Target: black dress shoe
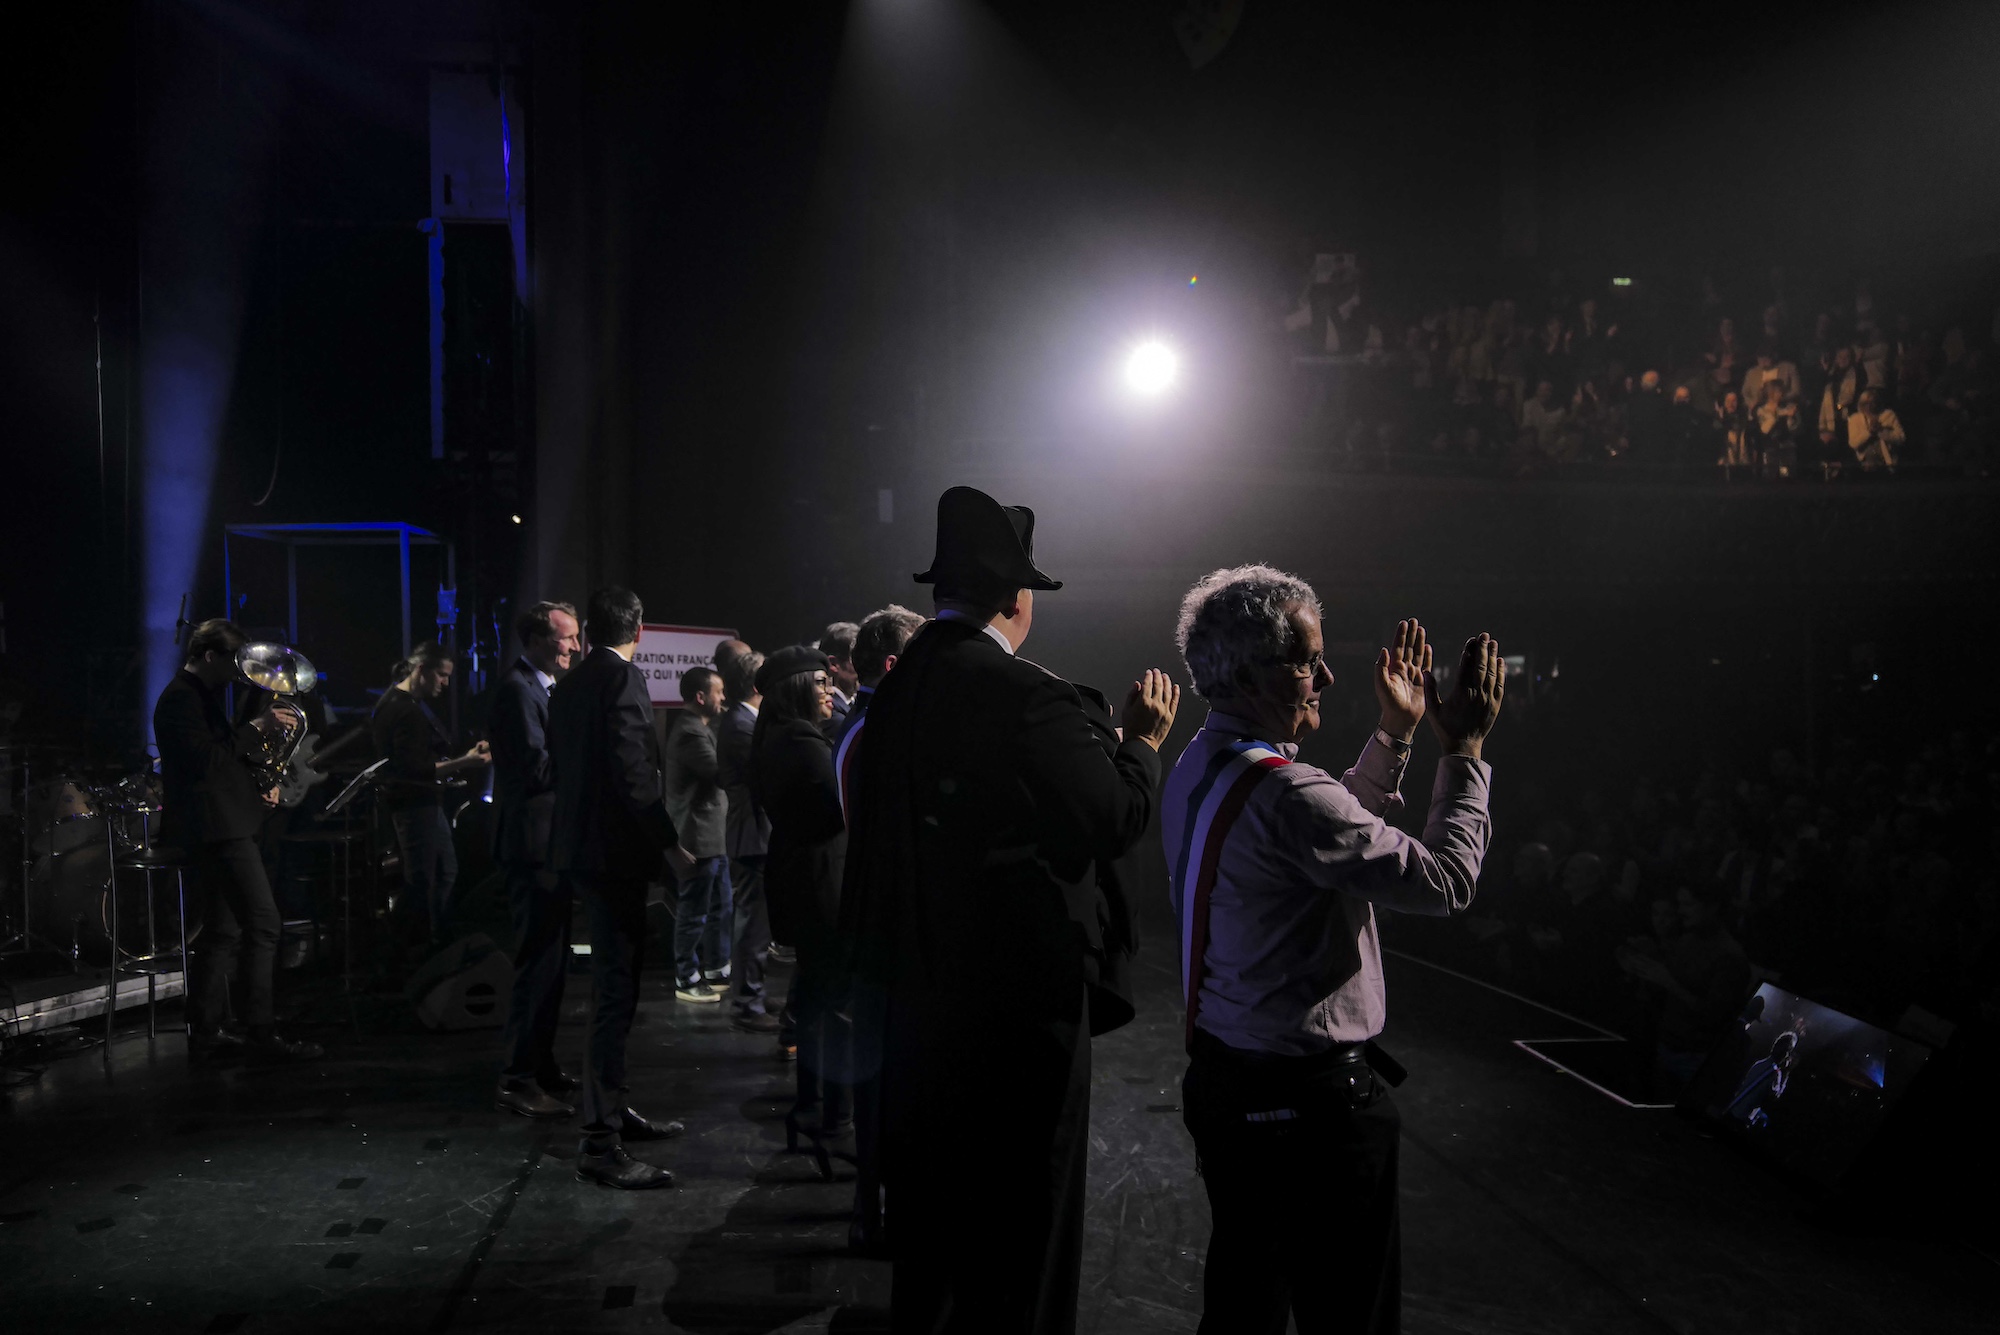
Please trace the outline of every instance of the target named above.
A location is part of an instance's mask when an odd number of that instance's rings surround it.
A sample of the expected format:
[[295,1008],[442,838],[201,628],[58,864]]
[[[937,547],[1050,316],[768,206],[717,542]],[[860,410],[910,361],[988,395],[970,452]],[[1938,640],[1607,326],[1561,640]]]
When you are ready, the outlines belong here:
[[674,1138],[684,1133],[684,1124],[677,1120],[658,1122],[652,1121],[628,1106],[622,1110],[623,1122],[621,1128],[621,1139],[632,1141],[653,1141]]
[[323,1047],[312,1042],[287,1040],[280,1035],[274,1033],[260,1037],[252,1036],[244,1045],[244,1053],[252,1061],[278,1063],[319,1059],[325,1055]]
[[244,1055],[246,1039],[241,1035],[219,1027],[208,1031],[197,1031],[190,1037],[189,1050],[190,1061],[203,1063],[240,1058]]
[[513,1085],[503,1082],[496,1091],[495,1100],[496,1108],[536,1120],[555,1120],[568,1117],[574,1113],[574,1107],[550,1095],[533,1083]]
[[555,1067],[545,1074],[538,1076],[536,1081],[544,1091],[552,1095],[560,1096],[577,1092],[582,1088],[582,1082],[559,1067]]
[[603,1155],[579,1154],[575,1176],[579,1181],[594,1182],[601,1186],[632,1190],[648,1189],[673,1186],[673,1176],[668,1170],[636,1160],[620,1146]]

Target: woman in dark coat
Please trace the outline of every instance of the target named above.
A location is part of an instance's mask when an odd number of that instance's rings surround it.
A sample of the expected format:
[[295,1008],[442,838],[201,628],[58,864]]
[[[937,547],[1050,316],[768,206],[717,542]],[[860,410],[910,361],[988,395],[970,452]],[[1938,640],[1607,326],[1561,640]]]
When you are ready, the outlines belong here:
[[797,1098],[787,1118],[788,1147],[796,1150],[799,1136],[808,1138],[822,1175],[831,1180],[831,1165],[824,1142],[851,1129],[852,1113],[847,1083],[844,1024],[835,1012],[840,980],[840,958],[835,935],[847,837],[830,741],[821,729],[833,711],[826,655],[802,645],[773,653],[756,676],[763,699],[753,737],[750,787],[772,823],[765,877],[774,920],[786,922],[797,951],[797,970],[790,993],[798,1037]]

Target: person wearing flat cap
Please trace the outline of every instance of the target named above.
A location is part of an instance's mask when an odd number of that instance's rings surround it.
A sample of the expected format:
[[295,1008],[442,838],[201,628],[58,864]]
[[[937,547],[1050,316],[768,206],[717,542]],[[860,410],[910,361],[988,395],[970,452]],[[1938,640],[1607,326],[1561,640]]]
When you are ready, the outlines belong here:
[[771,653],[756,673],[755,685],[763,700],[753,731],[749,775],[751,794],[770,820],[769,850],[763,874],[773,933],[793,943],[798,955],[790,998],[798,1044],[796,1101],[786,1120],[789,1148],[796,1149],[801,1135],[809,1141],[823,1176],[832,1177],[827,1143],[851,1132],[852,1110],[846,1087],[844,1023],[836,1012],[835,995],[840,966],[834,942],[847,838],[830,740],[824,729],[832,716],[832,685],[826,653],[798,644]]
[[1037,594],[1062,588],[1033,562],[1034,513],[957,486],[940,497],[935,561],[916,581],[933,585],[938,616],[911,640],[869,705],[868,741],[853,769],[841,926],[852,947],[853,984],[885,995],[881,1034],[856,1036],[857,1078],[871,1077],[869,1053],[879,1051],[882,1171],[888,1193],[894,1330],[1067,1332],[1075,1330],[1088,1133],[1093,940],[1102,939],[1100,866],[1125,856],[1146,834],[1155,814],[1162,745],[1178,707],[1179,687],[1155,669],[1135,681],[1124,706],[1122,738],[1095,725],[1078,687],[1017,656],[1033,621]]

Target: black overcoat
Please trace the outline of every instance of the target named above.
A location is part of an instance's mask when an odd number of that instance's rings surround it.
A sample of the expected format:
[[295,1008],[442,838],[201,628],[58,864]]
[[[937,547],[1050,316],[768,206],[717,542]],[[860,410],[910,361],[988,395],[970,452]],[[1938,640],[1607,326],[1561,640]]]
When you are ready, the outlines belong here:
[[932,1329],[945,1313],[978,1305],[996,1330],[1065,1331],[1074,1328],[1088,1119],[1089,1047],[1086,1001],[1108,925],[1100,871],[1144,839],[1157,805],[1159,760],[1144,742],[1115,742],[1073,685],[1008,652],[975,624],[940,619],[920,630],[876,693],[854,770],[841,924],[853,944],[857,986],[887,994],[881,1057],[882,1163],[895,1222],[894,1328]]

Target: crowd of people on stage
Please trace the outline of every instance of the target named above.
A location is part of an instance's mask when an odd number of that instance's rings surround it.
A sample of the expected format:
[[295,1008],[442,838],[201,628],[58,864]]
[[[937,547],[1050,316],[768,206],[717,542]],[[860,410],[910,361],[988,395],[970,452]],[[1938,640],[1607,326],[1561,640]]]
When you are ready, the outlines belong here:
[[[489,741],[459,752],[426,706],[449,684],[452,655],[432,645],[411,654],[375,711],[376,775],[397,831],[411,936],[451,950],[455,866],[436,802],[441,780],[493,766],[495,845],[516,927],[515,976],[496,1064],[496,1106],[538,1121],[577,1120],[579,1181],[631,1191],[671,1186],[674,1173],[632,1149],[685,1134],[681,1121],[633,1107],[627,1044],[647,963],[651,888],[671,882],[675,1003],[723,1007],[747,1034],[773,1036],[797,1061],[787,1147],[857,1166],[850,1242],[893,1260],[893,1328],[1074,1331],[1081,1274],[1092,1038],[1131,1022],[1135,902],[1165,882],[1182,925],[1186,1112],[1214,1219],[1204,1287],[1206,1329],[1396,1330],[1400,1312],[1396,1063],[1374,1043],[1386,1012],[1377,913],[1459,915],[1472,903],[1491,830],[1483,741],[1499,715],[1507,669],[1490,635],[1468,641],[1441,696],[1422,626],[1402,621],[1372,670],[1379,725],[1339,777],[1297,759],[1330,684],[1317,594],[1299,578],[1257,564],[1215,571],[1195,582],[1181,605],[1175,641],[1209,716],[1177,760],[1162,755],[1182,694],[1169,671],[1139,670],[1120,706],[1021,657],[1038,597],[1063,587],[1034,564],[1034,513],[959,486],[940,498],[930,617],[893,604],[804,644],[761,651],[731,639],[680,678],[683,709],[662,729],[636,656],[644,628],[640,598],[618,586],[528,608],[492,705]],[[253,834],[277,798],[253,762],[290,705],[224,712],[242,630],[215,619],[198,625],[156,711],[168,842],[207,921],[192,958],[192,1056],[311,1060],[323,1052],[275,1033],[271,983],[279,919]],[[565,1071],[556,1035],[578,905],[590,936],[590,1016],[579,1073]],[[1397,827],[1419,726],[1441,749],[1419,837]],[[947,1171],[980,1113],[997,1117],[975,1176]],[[766,989],[773,937],[796,951],[787,996]]]
[[1984,474],[2000,461],[2000,401],[1995,397],[2000,311],[1962,319],[1943,309],[1878,302],[1867,280],[1807,290],[1776,269],[1751,290],[1726,296],[1709,277],[1665,297],[1647,285],[1579,285],[1558,271],[1537,291],[1474,301],[1377,301],[1353,255],[1323,255],[1280,320],[1305,392],[1314,438],[1341,466],[1458,469],[1533,476],[1588,465],[1745,480],[1877,477],[1908,469]]
[[1655,1051],[1653,1095],[1670,1097],[1730,1023],[1756,981],[1769,981],[1881,1023],[1895,1024],[1913,1005],[1954,1025],[2000,1026],[2000,881],[1993,872],[2000,738],[1959,728],[1920,743],[1896,763],[1877,758],[1849,740],[1834,741],[1816,769],[1784,747],[1734,767],[1706,756],[1676,776],[1634,769],[1596,774],[1589,785],[1566,784],[1555,764],[1538,774],[1538,758],[1558,762],[1559,746],[1540,751],[1530,724],[1517,741],[1521,778],[1497,805],[1502,830],[1473,912],[1452,922],[1398,923],[1398,940],[1412,949],[1601,1024]]

